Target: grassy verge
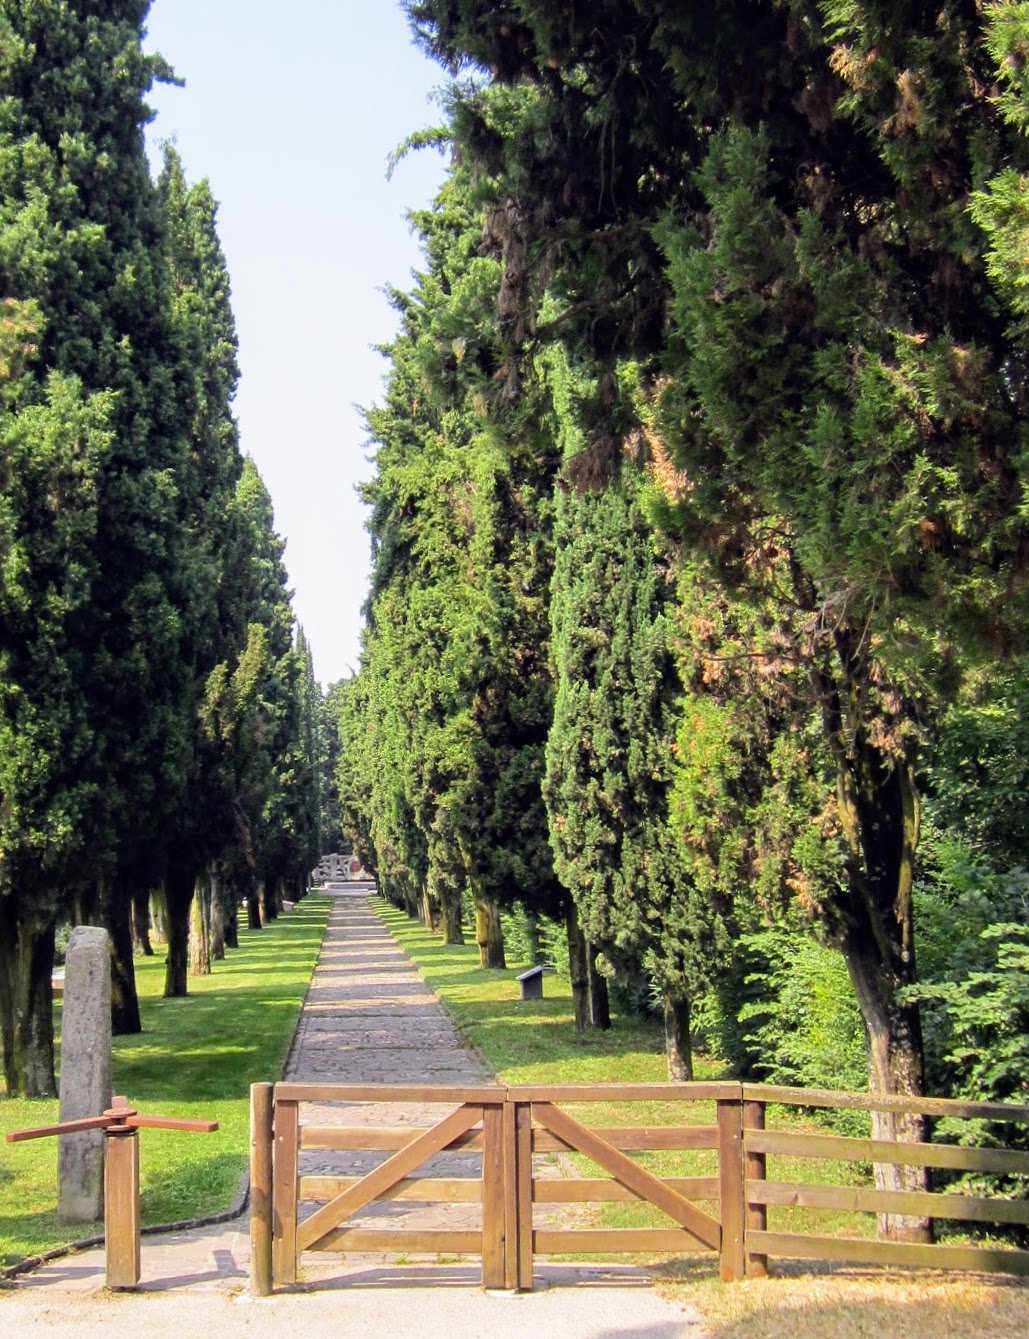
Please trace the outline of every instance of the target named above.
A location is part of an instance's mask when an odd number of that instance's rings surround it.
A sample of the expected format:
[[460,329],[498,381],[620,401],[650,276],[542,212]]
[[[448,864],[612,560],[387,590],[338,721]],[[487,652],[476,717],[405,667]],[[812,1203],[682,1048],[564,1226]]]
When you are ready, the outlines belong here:
[[[921,1277],[900,1272],[836,1268],[810,1269],[787,1262],[776,1266],[774,1278],[724,1285],[715,1276],[715,1256],[707,1254],[659,1265],[660,1286],[688,1309],[698,1309],[706,1339],[830,1339],[856,1339],[860,1336],[922,1336],[930,1326],[936,1339],[988,1339],[1029,1334],[1029,1285],[936,1272]],[[535,1084],[663,1081],[666,1077],[661,1027],[638,1020],[617,1018],[611,1032],[596,1035],[575,1033],[569,983],[547,974],[544,1000],[520,1002],[516,977],[523,964],[502,972],[480,970],[476,946],[449,947],[401,912],[379,902],[380,915],[442,999],[469,1041],[479,1048],[502,1082]],[[667,1104],[580,1104],[572,1113],[590,1125],[709,1124],[714,1114],[710,1104],[693,1103],[685,1109]],[[772,1230],[874,1235],[873,1218],[786,1207],[769,1211]],[[869,1184],[869,1169],[851,1164],[770,1157],[769,1176],[774,1179]],[[716,1169],[712,1152],[637,1154],[651,1170],[664,1175],[711,1175]],[[610,1204],[597,1210],[597,1226],[634,1227],[655,1223],[648,1205]],[[768,1126],[822,1130],[810,1117],[792,1109],[769,1107]],[[725,1077],[717,1059],[698,1056],[697,1079]]]
[[[661,1082],[668,1080],[661,1024],[632,1017],[617,1017],[607,1033],[578,1033],[575,1028],[570,983],[553,973],[545,976],[545,999],[521,1002],[516,978],[524,963],[502,971],[479,969],[476,945],[446,946],[425,928],[388,904],[378,903],[379,913],[442,999],[467,1038],[482,1052],[500,1079],[511,1084]],[[712,1125],[715,1120],[714,1102],[666,1103],[576,1103],[569,1111],[585,1124],[597,1126]],[[768,1226],[775,1231],[874,1232],[873,1221],[859,1226],[852,1215],[787,1207],[770,1209]],[[769,1159],[769,1175],[782,1179],[868,1184],[867,1170],[845,1163],[778,1157]],[[657,1176],[709,1176],[717,1174],[717,1155],[712,1149],[690,1152],[651,1152],[633,1156]],[[651,1205],[630,1202],[605,1205],[597,1211],[599,1227],[656,1227],[667,1222]],[[813,1120],[787,1108],[769,1108],[769,1124],[796,1129],[821,1129]],[[701,1054],[695,1057],[696,1079],[705,1081],[727,1077],[719,1059]]]
[[[141,1211],[144,1225],[221,1212],[235,1199],[246,1164],[249,1139],[249,1084],[278,1078],[323,936],[331,900],[313,895],[260,931],[240,931],[240,946],[207,977],[191,978],[186,999],[163,1000],[164,957],[138,958],[135,965],[144,1032],[138,1036],[115,1038],[113,1060],[114,1091],[126,1094],[141,1112],[219,1120],[217,1133],[199,1134],[146,1130],[141,1133]],[[0,1148],[0,1266],[102,1230],[100,1224],[64,1226],[55,1218],[57,1140],[41,1139]],[[57,1121],[57,1102],[0,1099],[0,1132]],[[54,1026],[61,1025],[59,1005]]]

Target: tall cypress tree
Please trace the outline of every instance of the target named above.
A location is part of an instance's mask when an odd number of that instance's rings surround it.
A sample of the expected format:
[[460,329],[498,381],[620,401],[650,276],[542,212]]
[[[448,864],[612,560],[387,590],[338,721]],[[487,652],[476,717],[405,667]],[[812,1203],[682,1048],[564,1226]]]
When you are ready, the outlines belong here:
[[[89,496],[88,551],[65,553],[69,578],[79,591],[65,615],[67,642],[74,650],[75,704],[53,697],[53,683],[34,675],[30,660],[40,654],[40,628],[6,629],[12,644],[4,676],[11,728],[25,739],[28,715],[40,722],[73,709],[78,724],[64,745],[50,728],[46,778],[11,800],[24,817],[9,842],[8,879],[3,890],[5,999],[16,1001],[5,1022],[8,1085],[13,1091],[51,1091],[49,967],[53,926],[64,893],[95,883],[113,888],[145,853],[162,795],[181,765],[180,620],[184,605],[183,558],[175,480],[185,462],[186,432],[174,387],[167,287],[158,213],[143,146],[144,94],[164,66],[140,51],[145,3],[53,3],[6,5],[0,17],[0,282],[15,311],[32,310],[37,326],[33,356],[18,379],[17,406],[44,406],[64,386],[66,429],[83,442],[68,442],[68,470]],[[109,392],[106,449],[91,452],[80,411],[71,412],[66,398],[76,384],[89,397]],[[68,833],[50,825],[51,796],[75,792],[79,858],[69,862]]]
[[[967,666],[1023,644],[1024,516],[1026,365],[1019,336],[992,293],[989,264],[1009,271],[1020,233],[1017,184],[1029,157],[1024,137],[1000,115],[1022,108],[1023,7],[861,3],[598,3],[587,7],[412,0],[408,7],[424,43],[456,70],[469,60],[507,86],[531,90],[538,109],[536,134],[501,134],[490,124],[488,80],[470,80],[455,91],[457,133],[467,169],[504,182],[511,201],[502,238],[509,302],[524,335],[562,340],[609,373],[621,355],[635,355],[658,411],[657,432],[669,456],[672,503],[659,518],[703,575],[753,611],[738,624],[757,627],[771,603],[786,645],[768,656],[761,637],[740,653],[764,657],[767,672],[804,665],[802,718],[820,723],[817,769],[830,757],[845,871],[818,902],[823,925],[843,950],[869,1038],[869,1081],[874,1091],[917,1094],[924,1086],[918,1014],[906,989],[916,977],[911,888],[918,839],[917,744]],[[634,410],[613,381],[609,415],[583,422],[596,449],[615,449]],[[1012,57],[998,101],[991,42],[1002,30]],[[986,190],[997,208],[979,214],[991,234],[992,258],[966,204]],[[538,274],[549,273],[547,308],[539,302]],[[919,1138],[919,1121],[899,1122]]]

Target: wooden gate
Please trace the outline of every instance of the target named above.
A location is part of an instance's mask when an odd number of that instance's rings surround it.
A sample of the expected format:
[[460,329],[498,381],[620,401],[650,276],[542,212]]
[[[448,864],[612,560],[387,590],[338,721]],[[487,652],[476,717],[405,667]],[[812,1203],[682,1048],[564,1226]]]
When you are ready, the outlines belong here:
[[[304,1251],[328,1251],[480,1254],[483,1287],[530,1289],[534,1253],[692,1251],[703,1248],[719,1253],[723,1278],[743,1275],[741,1123],[738,1084],[668,1084],[530,1087],[325,1086],[280,1083],[252,1088],[252,1284],[259,1295],[296,1280],[298,1258]],[[646,1201],[664,1216],[662,1226],[600,1230],[534,1222],[534,1206],[594,1202],[614,1199]],[[686,1103],[715,1102],[718,1120],[711,1125],[664,1124],[593,1129],[566,1109],[568,1105],[598,1102],[645,1103],[674,1117]],[[301,1104],[387,1105],[443,1106],[443,1117],[431,1125],[339,1124],[301,1121]],[[376,1226],[373,1205],[389,1201],[398,1209],[415,1204],[482,1206],[470,1221],[456,1227]],[[691,1178],[662,1178],[628,1156],[631,1152],[710,1148],[718,1157],[718,1174]],[[300,1174],[302,1152],[357,1150],[390,1155],[364,1174],[344,1177]],[[545,1166],[534,1169],[533,1154],[580,1154],[606,1176],[547,1176]],[[429,1159],[450,1151],[477,1154],[473,1173],[415,1175]],[[300,1211],[305,1204],[318,1204],[306,1215]]]
[[[519,1087],[431,1087],[255,1085],[252,1091],[252,1288],[259,1296],[295,1279],[301,1252],[330,1250],[480,1254],[484,1287],[530,1289],[534,1254],[576,1254],[717,1252],[723,1280],[764,1273],[771,1257],[1029,1274],[1029,1251],[975,1242],[924,1244],[868,1239],[866,1224],[880,1214],[1029,1227],[1029,1203],[997,1189],[990,1195],[943,1185],[926,1192],[887,1190],[820,1181],[818,1167],[824,1161],[894,1164],[1028,1178],[1029,1153],[1011,1148],[968,1148],[942,1141],[919,1143],[858,1138],[805,1128],[778,1114],[779,1128],[766,1128],[766,1107],[883,1111],[989,1122],[996,1127],[1029,1124],[1029,1106],[824,1092],[724,1083]],[[411,1103],[445,1108],[440,1119],[414,1128],[379,1119],[373,1124],[327,1126],[300,1112],[302,1103],[340,1103],[389,1110]],[[617,1201],[643,1202],[656,1222],[634,1227],[598,1228],[552,1221],[555,1206]],[[300,1175],[301,1153],[342,1149],[389,1155],[370,1170],[347,1177]],[[466,1219],[457,1225],[378,1224],[389,1211],[411,1203],[466,1207]],[[645,1122],[618,1128],[595,1128],[588,1123],[591,1104],[644,1103]],[[845,1234],[828,1235],[817,1226],[768,1219],[799,1208],[807,1212],[848,1211],[856,1222]],[[682,1177],[647,1161],[678,1150],[697,1150],[710,1161],[708,1173]],[[474,1155],[469,1167],[418,1174],[427,1160],[448,1151]]]

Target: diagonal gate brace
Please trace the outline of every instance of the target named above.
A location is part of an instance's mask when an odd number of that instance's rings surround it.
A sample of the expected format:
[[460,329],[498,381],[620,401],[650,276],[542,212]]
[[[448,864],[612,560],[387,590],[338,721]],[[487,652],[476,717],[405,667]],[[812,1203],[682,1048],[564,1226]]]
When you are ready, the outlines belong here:
[[482,1104],[465,1104],[431,1129],[422,1133],[350,1188],[318,1209],[297,1227],[296,1252],[311,1249],[331,1232],[369,1203],[383,1194],[434,1154],[445,1148],[458,1137],[473,1127],[483,1118],[484,1108]]
[[665,1183],[635,1163],[627,1156],[558,1108],[548,1103],[533,1102],[532,1110],[534,1120],[573,1147],[589,1157],[624,1186],[662,1210],[706,1246],[718,1251],[721,1244],[721,1229],[719,1223],[693,1205]]

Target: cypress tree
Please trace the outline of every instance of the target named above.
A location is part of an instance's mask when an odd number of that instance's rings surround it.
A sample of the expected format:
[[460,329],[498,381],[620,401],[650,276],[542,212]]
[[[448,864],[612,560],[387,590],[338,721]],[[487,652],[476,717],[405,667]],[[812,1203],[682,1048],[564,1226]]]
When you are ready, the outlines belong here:
[[[15,1002],[4,1023],[8,1089],[39,1094],[53,1089],[49,972],[54,921],[70,892],[100,883],[118,898],[128,870],[143,858],[164,789],[173,785],[179,765],[179,637],[183,570],[174,481],[184,463],[185,430],[174,388],[160,224],[143,145],[144,93],[165,68],[140,50],[145,3],[11,3],[0,16],[0,283],[18,321],[35,326],[32,356],[17,367],[17,392],[6,411],[38,410],[61,395],[66,434],[64,478],[81,487],[89,520],[74,502],[86,549],[65,552],[69,595],[54,652],[55,672],[76,688],[70,698],[55,696],[56,678],[35,676],[29,661],[38,630],[7,628],[11,644],[4,674],[9,726],[24,741],[32,737],[32,719],[47,738],[46,772],[27,789],[15,778],[9,802],[22,817],[9,835],[8,879],[3,890],[5,1001]],[[106,409],[107,445],[99,454],[75,399]],[[119,980],[129,1026],[135,1025],[131,966]],[[40,570],[42,609],[63,583]],[[74,840],[58,817],[76,794]],[[127,960],[119,934],[113,940],[116,968]],[[78,722],[72,729],[55,725],[66,713]]]
[[[510,202],[495,250],[504,257],[511,336],[526,358],[533,338],[560,340],[609,379],[609,415],[582,418],[589,443],[609,458],[641,415],[612,374],[620,357],[636,357],[668,470],[670,502],[657,517],[704,582],[750,610],[737,624],[758,634],[742,650],[805,694],[796,715],[821,733],[810,782],[817,789],[828,757],[845,864],[815,903],[825,930],[843,950],[868,1035],[870,1086],[881,1093],[920,1093],[924,1082],[918,1014],[907,989],[916,977],[911,891],[918,838],[917,745],[969,666],[1020,647],[1025,633],[1023,603],[1012,596],[1024,574],[1025,361],[1013,321],[1020,221],[1018,188],[1029,154],[1016,120],[1023,110],[1024,7],[825,2],[820,4],[598,4],[585,8],[427,0],[407,6],[424,43],[455,71],[470,62],[535,102],[535,134],[500,134],[490,120],[488,80],[473,79],[454,89],[454,125],[467,171],[502,182]],[[786,643],[770,655],[760,631],[769,609]],[[999,101],[992,96],[998,50],[1011,54]],[[1006,313],[990,285],[1006,285]],[[917,1139],[921,1122],[898,1122]],[[535,277],[548,274],[544,303]]]

